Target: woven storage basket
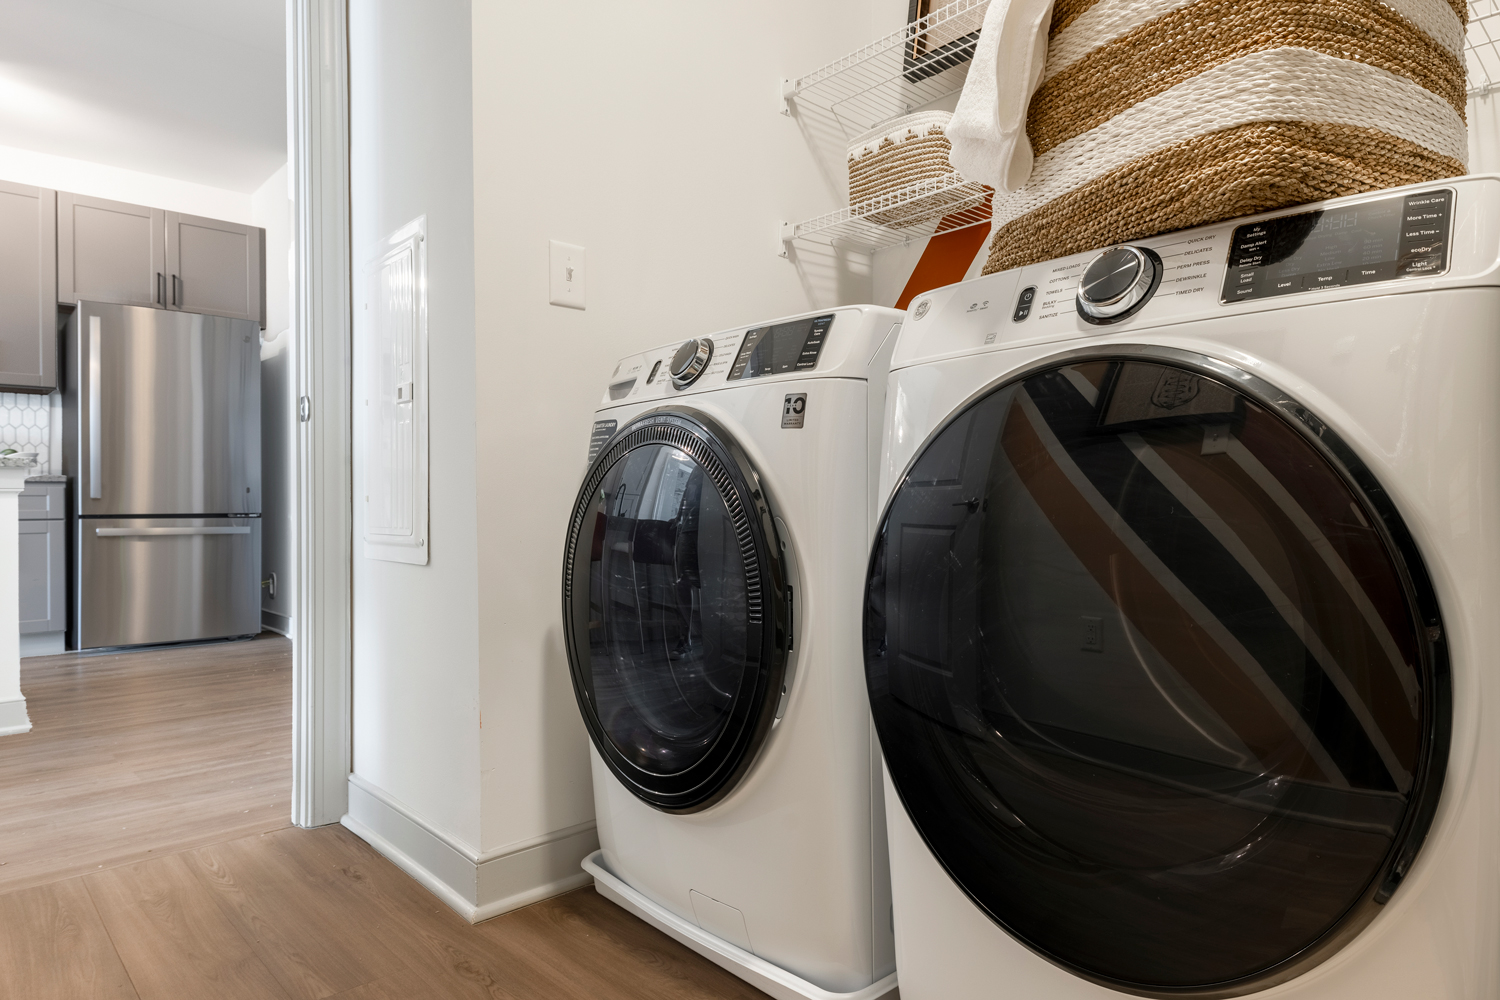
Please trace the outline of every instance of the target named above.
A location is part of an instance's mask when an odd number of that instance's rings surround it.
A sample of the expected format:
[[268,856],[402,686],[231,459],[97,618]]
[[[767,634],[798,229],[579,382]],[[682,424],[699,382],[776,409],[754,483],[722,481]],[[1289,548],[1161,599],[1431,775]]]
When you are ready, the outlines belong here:
[[1030,102],[1026,131],[1037,159],[1024,187],[994,200],[995,234],[984,272],[991,273],[1131,239],[1306,202],[1463,174],[1467,158],[1465,33],[1466,0],[1055,0],[1044,79]]
[[[924,181],[958,180],[947,159],[951,145],[943,131],[951,116],[945,112],[924,112],[895,119],[857,138],[850,146],[848,160],[851,209],[862,213],[879,206],[880,201]],[[872,212],[867,217],[878,224],[899,228],[914,226],[976,204],[984,198],[969,191],[954,191],[933,195],[886,210]]]

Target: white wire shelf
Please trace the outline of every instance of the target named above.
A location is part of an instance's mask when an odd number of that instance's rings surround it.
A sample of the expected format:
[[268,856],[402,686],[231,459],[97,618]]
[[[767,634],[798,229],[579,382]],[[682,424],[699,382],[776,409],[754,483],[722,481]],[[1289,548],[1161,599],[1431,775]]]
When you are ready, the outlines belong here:
[[881,123],[961,90],[989,0],[957,0],[885,37],[796,80],[783,82],[784,113],[816,111],[835,118],[850,138]]
[[[962,88],[989,0],[958,0],[811,73],[783,84],[783,95],[789,114],[792,106],[821,110],[836,119],[850,136],[867,131],[882,122],[953,94]],[[1478,96],[1500,89],[1500,0],[1468,0],[1470,16],[1466,44],[1469,94]]]
[[[955,173],[923,181],[861,204],[836,211],[797,224],[783,224],[781,234],[784,245],[796,240],[846,247],[868,253],[990,222],[992,188],[965,180]],[[906,225],[908,219],[921,220]]]
[[1466,41],[1466,51],[1468,75],[1468,93],[1472,96],[1482,96],[1500,89],[1500,3],[1495,0],[1469,0],[1469,23]]
[[[957,0],[924,18],[784,86],[782,95],[789,106],[821,111],[838,122],[847,136],[864,132],[883,122],[961,90],[989,0]],[[783,245],[799,240],[872,252],[989,222],[991,189],[951,174],[905,188],[868,203],[834,211],[799,223],[784,223],[780,232]],[[1500,90],[1500,0],[1468,0],[1470,16],[1465,48],[1469,96],[1481,96]],[[910,226],[891,224],[915,216],[932,216]]]

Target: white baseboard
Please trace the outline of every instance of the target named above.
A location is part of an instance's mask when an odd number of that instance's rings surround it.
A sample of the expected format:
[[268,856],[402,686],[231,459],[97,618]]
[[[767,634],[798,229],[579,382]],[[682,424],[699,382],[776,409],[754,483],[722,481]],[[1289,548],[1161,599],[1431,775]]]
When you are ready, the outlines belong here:
[[24,696],[16,699],[0,702],[0,736],[13,735],[29,732],[32,727],[26,708],[26,702]]
[[482,854],[431,827],[401,803],[353,773],[349,779],[349,810],[341,823],[422,884],[472,924],[591,883],[593,878],[579,868],[583,858],[599,848],[595,824],[591,822]]
[[60,654],[66,652],[66,631],[61,631],[22,633],[20,637],[20,657],[24,658],[38,656]]
[[292,617],[283,614],[268,610],[262,608],[261,617],[262,628],[288,637],[292,635]]

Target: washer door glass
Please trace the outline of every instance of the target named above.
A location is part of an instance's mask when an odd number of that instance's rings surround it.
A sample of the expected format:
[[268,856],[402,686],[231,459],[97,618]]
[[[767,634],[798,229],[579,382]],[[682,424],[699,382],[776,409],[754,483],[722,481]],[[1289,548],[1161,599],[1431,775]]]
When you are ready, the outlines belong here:
[[599,460],[580,500],[568,558],[575,599],[564,603],[570,618],[570,651],[576,691],[592,736],[606,762],[639,796],[666,808],[700,807],[719,793],[759,742],[755,732],[770,679],[763,638],[762,552],[745,512],[751,509],[723,460],[702,438],[685,435],[679,421],[626,430],[634,446],[611,448]]
[[866,666],[875,719],[892,781],[928,847],[978,906],[1030,947],[1096,981],[1138,992],[1244,992],[1267,985],[1348,936],[1393,889],[1426,829],[1446,753],[1446,701],[1434,697],[1436,609],[1420,608],[1427,578],[1391,539],[1406,532],[1278,410],[1194,370],[1142,361],[1095,361],[1046,370],[982,396],[928,443],[895,494],[878,536],[866,596]]

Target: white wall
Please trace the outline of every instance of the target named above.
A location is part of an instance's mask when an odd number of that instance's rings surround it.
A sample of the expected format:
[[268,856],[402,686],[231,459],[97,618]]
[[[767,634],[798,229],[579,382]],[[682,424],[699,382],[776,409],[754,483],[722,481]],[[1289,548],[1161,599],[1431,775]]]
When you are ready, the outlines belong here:
[[[585,736],[574,701],[561,633],[558,588],[565,525],[582,471],[594,408],[616,360],[644,348],[750,321],[869,298],[868,258],[844,260],[804,249],[797,264],[779,258],[778,226],[840,207],[846,181],[842,138],[814,151],[798,120],[780,115],[780,81],[805,74],[903,24],[905,0],[783,0],[734,5],[671,0],[649,6],[589,0],[568,5],[474,3],[474,120],[478,466],[483,847],[495,850],[587,822],[594,815]],[[548,239],[585,246],[588,308],[578,311],[548,305]]]
[[252,225],[252,195],[98,163],[0,145],[0,179],[217,219]]
[[[394,0],[373,0],[350,5],[351,165],[355,340],[354,773],[471,856],[480,843],[477,560],[474,425],[474,288],[469,3],[465,0],[430,0],[422,5]],[[379,240],[423,213],[427,218],[431,500],[430,563],[424,567],[369,560],[363,555],[363,370],[365,266]]]
[[1500,172],[1500,94],[1493,93],[1480,97],[1470,97],[1467,107],[1467,118],[1469,126],[1469,142],[1470,160],[1468,165],[1470,173],[1485,173]]
[[292,613],[295,606],[294,499],[295,440],[294,335],[290,328],[290,308],[292,245],[292,208],[288,168],[284,165],[251,195],[251,224],[265,229],[267,321],[261,344],[261,413],[263,526],[262,579],[276,578],[276,593],[262,592],[263,623],[274,630],[290,635]]
[[267,312],[265,330],[266,338],[274,338],[277,333],[287,329],[290,323],[292,232],[293,219],[289,167],[284,164],[250,195],[250,224],[266,229],[266,252]]

